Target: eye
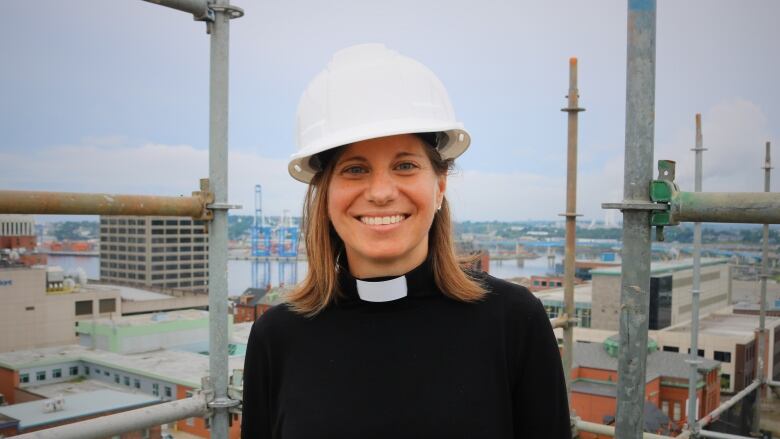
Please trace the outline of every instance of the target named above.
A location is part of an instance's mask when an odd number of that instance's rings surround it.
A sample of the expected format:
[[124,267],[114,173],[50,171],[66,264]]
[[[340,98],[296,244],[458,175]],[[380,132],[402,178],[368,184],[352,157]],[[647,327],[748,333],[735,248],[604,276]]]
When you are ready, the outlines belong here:
[[415,163],[411,162],[402,162],[397,165],[396,168],[397,169],[401,171],[410,171],[418,168],[418,167]]
[[342,170],[343,175],[344,174],[353,175],[357,175],[362,174],[367,172],[367,171],[364,166],[356,165],[350,165],[346,167]]

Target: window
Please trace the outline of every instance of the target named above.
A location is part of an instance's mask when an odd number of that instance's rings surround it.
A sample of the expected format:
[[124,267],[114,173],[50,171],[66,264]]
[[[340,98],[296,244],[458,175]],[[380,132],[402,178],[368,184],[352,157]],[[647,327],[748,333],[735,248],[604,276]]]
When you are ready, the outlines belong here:
[[52,373],[52,377],[55,378],[61,378],[62,376],[62,369],[58,368],[57,369],[53,369]]
[[727,392],[730,388],[730,375],[725,373],[721,374],[721,381],[720,386],[722,390],[727,390]]
[[157,383],[153,383],[152,386],[152,392],[154,396],[159,396],[159,384]]
[[170,398],[171,396],[172,398],[172,388],[169,386],[165,386],[165,396]]
[[662,406],[661,408],[663,413],[668,416],[669,414],[669,403],[667,400],[663,400],[662,402]]
[[84,371],[85,375],[90,375],[90,368],[89,366],[85,366]]
[[140,389],[141,388],[141,384],[139,379],[134,379],[134,386],[136,389]]
[[78,375],[78,366],[72,366],[69,368],[69,372],[70,376],[73,376]]
[[75,315],[92,315],[93,311],[93,303],[90,299],[85,301],[75,301]]
[[[705,350],[703,349],[698,349],[697,352],[699,357],[704,357],[705,354]],[[691,353],[691,349],[689,348],[687,349],[689,355]]]
[[674,403],[673,410],[674,408],[673,416],[673,420],[676,421],[680,421],[681,417],[681,406],[680,402],[676,401]]
[[679,348],[675,346],[664,346],[663,349],[663,351],[670,352],[679,352]]
[[731,361],[731,352],[715,351],[714,352],[714,359],[721,362],[730,363]]
[[46,371],[39,371],[37,372],[36,373],[36,380],[38,381],[42,381],[46,379]]
[[99,312],[102,313],[116,312],[116,303],[115,299],[111,298],[112,299],[100,299],[99,302]]
[[20,383],[29,383],[29,374],[25,373],[24,374],[20,374]]
[[120,382],[120,376],[118,374],[114,374],[114,379],[115,383],[119,384]]
[[130,378],[128,376],[124,376],[124,383],[126,386],[130,386]]
[[104,375],[106,376],[110,376],[110,372],[106,370],[105,372],[104,370]]

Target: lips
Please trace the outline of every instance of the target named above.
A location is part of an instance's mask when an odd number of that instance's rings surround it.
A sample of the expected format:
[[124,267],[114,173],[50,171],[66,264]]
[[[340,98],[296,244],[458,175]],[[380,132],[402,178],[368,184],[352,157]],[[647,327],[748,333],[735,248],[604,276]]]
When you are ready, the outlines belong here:
[[361,216],[357,218],[362,222],[367,225],[387,225],[399,223],[407,218],[407,215],[399,214],[394,215],[382,216]]

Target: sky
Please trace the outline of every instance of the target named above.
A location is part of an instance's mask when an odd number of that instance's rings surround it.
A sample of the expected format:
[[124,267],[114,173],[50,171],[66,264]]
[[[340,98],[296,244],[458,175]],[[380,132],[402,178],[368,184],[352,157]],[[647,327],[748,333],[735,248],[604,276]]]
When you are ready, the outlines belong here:
[[[282,1],[234,0],[247,15],[230,23],[229,202],[245,206],[238,214],[252,213],[255,184],[262,184],[265,215],[299,214],[305,187],[287,175],[287,159],[295,150],[295,113],[302,90],[337,50],[359,43],[378,42],[422,62],[435,72],[447,88],[457,116],[472,136],[471,148],[457,160],[458,172],[449,179],[448,194],[457,221],[555,219],[565,206],[566,156],[566,100],[569,56],[579,57],[580,120],[577,210],[587,219],[604,220],[601,203],[622,200],[626,66],[626,1],[601,0],[501,1]],[[208,91],[209,39],[203,23],[193,21],[191,15],[139,0],[27,0],[4,5],[6,20],[0,30],[0,190],[33,190],[178,195],[198,190],[198,179],[208,175]],[[657,24],[655,159],[677,160],[677,181],[682,190],[693,190],[694,114],[702,113],[704,145],[704,191],[762,191],[764,142],[780,143],[780,91],[777,80],[780,57],[780,2],[773,0],[658,1]]]

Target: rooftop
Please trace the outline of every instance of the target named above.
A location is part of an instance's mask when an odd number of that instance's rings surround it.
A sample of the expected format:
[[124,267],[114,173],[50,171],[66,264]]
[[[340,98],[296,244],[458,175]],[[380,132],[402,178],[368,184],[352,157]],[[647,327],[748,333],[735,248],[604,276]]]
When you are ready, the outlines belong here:
[[[575,303],[587,304],[591,304],[592,300],[592,282],[588,282],[580,284],[574,286],[574,299]],[[545,303],[554,302],[560,302],[562,305],[564,301],[564,288],[558,288],[548,289],[535,292],[534,293],[537,297]]]
[[149,314],[142,314],[126,316],[107,317],[87,320],[81,320],[80,323],[89,324],[93,322],[97,324],[121,326],[123,327],[134,326],[143,326],[161,323],[184,321],[191,321],[208,319],[208,312],[202,310],[186,309],[181,310]]
[[[660,377],[688,379],[690,369],[687,362],[688,356],[684,354],[660,351],[648,352],[646,370],[646,382]],[[603,343],[592,343],[576,342],[574,346],[574,366],[585,367],[604,370],[617,370],[618,364],[618,359],[609,355],[605,349]],[[700,362],[699,371],[709,371],[719,366],[720,362],[699,357]]]
[[95,290],[116,291],[118,290],[123,301],[143,301],[156,300],[171,299],[173,296],[154,292],[134,287],[121,285],[107,284],[97,284],[89,283],[88,287]]
[[[209,360],[207,356],[192,352],[168,350],[161,350],[136,354],[122,354],[99,350],[94,350],[78,345],[67,345],[55,347],[41,348],[29,350],[0,353],[0,366],[15,370],[59,364],[70,361],[86,361],[96,364],[117,369],[136,374],[193,388],[199,388],[201,384],[201,378],[208,375],[209,367]],[[229,357],[227,370],[243,369],[244,356]]]
[[132,394],[106,389],[86,393],[82,393],[64,396],[65,404],[62,410],[47,413],[43,409],[44,400],[33,401],[6,406],[0,406],[0,414],[19,420],[19,429],[23,430],[33,427],[47,425],[71,419],[102,414],[107,412],[137,408],[161,402],[159,398],[143,394]]
[[[717,313],[713,313],[700,318],[699,323],[699,334],[722,336],[736,337],[753,339],[756,330],[758,325],[758,320],[756,316],[747,314]],[[690,321],[687,321],[682,323],[663,329],[664,332],[679,332],[690,333],[691,329]],[[780,317],[773,317],[767,316],[765,322],[766,327],[770,329],[780,325]]]
[[[666,274],[684,270],[688,270],[693,268],[693,259],[682,259],[684,260],[670,261],[653,261],[651,264],[651,275]],[[592,269],[591,275],[621,276],[621,266],[615,267]],[[704,267],[728,263],[728,258],[701,258],[701,267]]]

